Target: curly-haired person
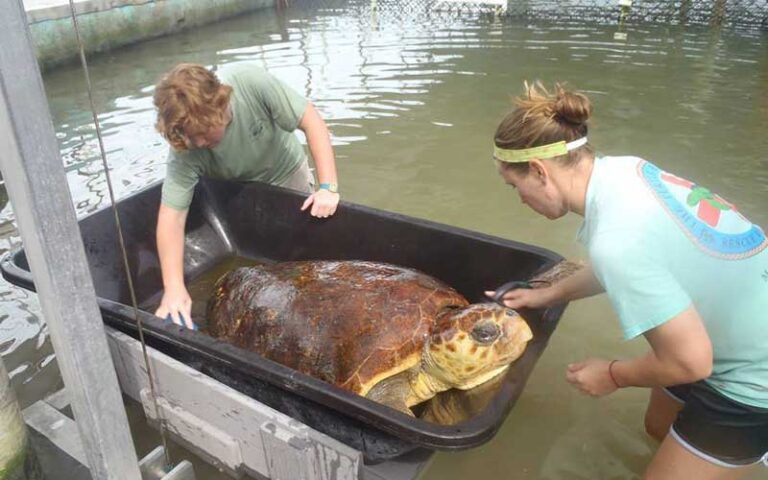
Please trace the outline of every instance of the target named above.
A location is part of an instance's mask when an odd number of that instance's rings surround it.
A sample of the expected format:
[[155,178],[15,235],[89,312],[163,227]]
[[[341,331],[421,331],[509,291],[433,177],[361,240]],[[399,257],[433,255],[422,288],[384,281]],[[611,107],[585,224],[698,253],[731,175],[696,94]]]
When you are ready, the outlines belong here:
[[[309,195],[300,209],[309,209],[312,216],[324,218],[334,214],[339,202],[335,161],[329,133],[325,123],[311,102],[260,67],[247,63],[228,66],[215,74],[201,65],[184,63],[172,68],[156,85],[154,103],[157,110],[157,129],[170,145],[166,175],[163,185],[157,228],[157,243],[165,292],[155,315],[165,318],[170,317],[175,323],[194,328],[190,313],[192,301],[184,283],[183,268],[184,234],[187,215],[195,187],[201,176],[246,181],[260,181],[304,192]],[[304,131],[317,173],[320,187],[315,191],[315,182],[303,147],[294,133],[296,129]]]

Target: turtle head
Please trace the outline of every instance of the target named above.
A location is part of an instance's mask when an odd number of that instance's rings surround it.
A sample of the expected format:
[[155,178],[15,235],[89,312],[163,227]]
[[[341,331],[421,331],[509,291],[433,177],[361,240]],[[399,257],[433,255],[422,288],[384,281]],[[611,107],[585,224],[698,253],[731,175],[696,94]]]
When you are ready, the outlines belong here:
[[434,329],[429,339],[426,351],[429,357],[428,363],[432,368],[430,373],[452,387],[466,390],[485,382],[505,371],[511,363],[522,355],[528,342],[533,336],[528,324],[516,311],[493,303],[482,303],[448,310],[441,313],[438,318]]

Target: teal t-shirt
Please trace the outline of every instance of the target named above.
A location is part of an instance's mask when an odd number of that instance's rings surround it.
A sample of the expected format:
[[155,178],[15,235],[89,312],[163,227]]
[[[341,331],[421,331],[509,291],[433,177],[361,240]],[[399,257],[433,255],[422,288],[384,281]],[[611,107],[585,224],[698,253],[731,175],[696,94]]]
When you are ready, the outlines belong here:
[[233,88],[230,100],[233,117],[220,143],[211,149],[192,149],[179,152],[170,147],[166,176],[162,191],[162,203],[177,210],[186,210],[190,205],[195,187],[201,176],[225,179],[265,182],[278,185],[286,180],[305,160],[305,152],[294,132],[300,122],[308,103],[306,99],[260,67],[249,63],[240,63],[225,67],[217,74],[221,81]]
[[619,317],[625,338],[630,339],[666,322],[693,304],[700,315],[713,345],[714,357],[713,373],[707,382],[723,394],[744,404],[768,408],[768,247],[768,241],[762,229],[745,218],[732,204],[701,186],[663,171],[638,157],[603,157],[596,159],[587,192],[585,218],[578,237],[587,246],[590,260],[596,276],[605,289]]

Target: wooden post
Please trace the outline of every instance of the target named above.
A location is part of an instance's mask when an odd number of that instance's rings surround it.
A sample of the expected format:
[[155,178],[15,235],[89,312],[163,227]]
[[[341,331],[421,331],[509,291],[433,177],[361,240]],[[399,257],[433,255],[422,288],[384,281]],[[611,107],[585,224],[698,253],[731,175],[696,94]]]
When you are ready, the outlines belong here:
[[141,480],[137,457],[134,449],[94,290],[46,99],[43,83],[33,50],[22,0],[0,0],[0,135],[0,164],[34,279],[45,319],[49,327],[59,366],[72,401],[72,406],[92,476],[95,480],[108,479]]
[[711,26],[716,27],[720,27],[724,22],[726,16],[727,8],[727,0],[716,0],[714,5],[713,10],[712,16],[710,22]]
[[692,0],[681,0],[678,15],[678,21],[680,25],[687,25],[689,20],[690,13],[693,7],[692,4]]

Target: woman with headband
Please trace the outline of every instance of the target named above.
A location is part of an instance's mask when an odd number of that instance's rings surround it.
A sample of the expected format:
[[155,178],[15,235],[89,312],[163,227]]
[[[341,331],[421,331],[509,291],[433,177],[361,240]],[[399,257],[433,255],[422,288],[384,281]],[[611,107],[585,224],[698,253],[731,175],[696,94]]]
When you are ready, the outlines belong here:
[[517,108],[503,119],[495,134],[494,157],[499,176],[517,191],[523,203],[551,220],[572,212],[585,218],[577,237],[587,247],[589,263],[572,276],[548,288],[512,290],[503,299],[510,308],[539,308],[606,292],[619,317],[625,340],[643,335],[651,348],[640,357],[611,360],[592,358],[568,366],[565,379],[584,393],[598,398],[625,387],[644,387],[652,390],[645,418],[646,431],[662,443],[645,473],[645,479],[682,479],[713,480],[741,478],[760,462],[768,466],[768,240],[762,229],[740,214],[732,204],[699,185],[666,172],[641,158],[597,156],[587,139],[587,123],[593,110],[588,97],[557,86],[552,94],[539,84],[526,85],[526,94],[517,100]]

